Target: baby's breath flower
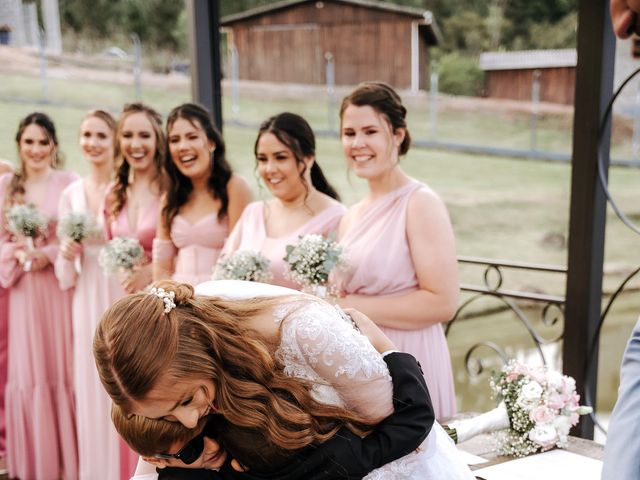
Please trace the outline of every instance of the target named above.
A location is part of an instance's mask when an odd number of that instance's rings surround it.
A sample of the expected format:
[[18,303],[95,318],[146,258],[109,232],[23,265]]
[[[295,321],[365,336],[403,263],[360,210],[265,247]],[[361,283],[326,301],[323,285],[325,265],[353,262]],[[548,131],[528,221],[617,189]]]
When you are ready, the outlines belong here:
[[31,204],[15,204],[7,212],[8,229],[15,234],[33,238],[46,234],[47,220],[37,209],[35,205]]
[[213,277],[214,279],[241,280],[268,283],[273,279],[272,273],[270,271],[270,261],[259,252],[246,250],[244,251],[238,251],[229,256],[221,256],[216,265]]
[[58,237],[67,237],[77,242],[81,242],[88,238],[97,234],[98,230],[94,218],[85,212],[77,212],[69,211],[59,219],[57,230]]
[[114,273],[122,269],[127,270],[131,270],[135,265],[139,264],[144,257],[144,250],[137,239],[128,237],[115,237],[101,249],[98,260],[101,267],[102,266],[106,273]]
[[284,259],[288,266],[287,277],[295,282],[305,289],[326,285],[330,274],[333,269],[343,267],[345,263],[342,254],[342,247],[332,238],[326,238],[317,234],[308,234],[301,237],[297,245],[287,245]]

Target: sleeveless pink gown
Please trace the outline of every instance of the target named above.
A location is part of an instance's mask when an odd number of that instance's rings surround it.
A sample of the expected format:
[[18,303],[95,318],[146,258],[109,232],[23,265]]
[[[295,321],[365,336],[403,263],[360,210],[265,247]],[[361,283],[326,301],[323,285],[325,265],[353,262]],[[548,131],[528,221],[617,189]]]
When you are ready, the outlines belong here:
[[296,245],[299,236],[307,234],[318,234],[326,236],[337,231],[339,223],[346,209],[342,204],[336,204],[325,209],[312,218],[306,223],[286,236],[278,237],[271,237],[267,235],[264,215],[265,203],[261,201],[257,201],[248,205],[243,212],[238,222],[231,233],[221,254],[229,255],[237,251],[246,250],[258,251],[270,260],[270,268],[274,279],[269,283],[295,289],[301,289],[298,285],[285,277],[286,265],[283,259],[286,254],[286,245]]
[[[104,312],[114,301],[122,296],[122,289],[116,277],[106,275],[98,262],[99,253],[106,240],[102,235],[100,238],[88,238],[83,243],[80,272],[76,271],[75,260],[65,260],[60,254],[56,259],[55,270],[61,289],[73,292],[72,312],[74,343],[73,353],[74,363],[74,381],[76,404],[76,421],[79,461],[79,479],[119,478],[119,456],[120,444],[119,437],[111,421],[111,400],[101,384],[95,365],[92,349],[94,332]],[[62,193],[58,210],[60,217],[71,211],[91,215],[85,193],[85,181],[80,179],[68,186]],[[104,217],[98,214],[95,219],[96,225],[103,229],[104,225]]]
[[[138,218],[138,222],[136,226],[131,226],[128,221],[127,206],[126,203],[114,221],[105,220],[105,228],[106,236],[108,240],[118,236],[137,238],[144,250],[146,258],[150,261],[152,252],[152,244],[156,233],[157,217],[158,219],[160,201],[159,196],[149,205],[144,213]],[[129,448],[124,441],[120,440],[120,480],[127,480],[134,474],[138,460],[138,455]],[[120,296],[124,296],[124,292],[121,287],[120,292]]]
[[[40,271],[25,272],[13,256],[19,245],[13,242],[3,220],[0,226],[0,282],[8,291],[9,300],[8,323],[8,375],[5,393],[7,460],[9,476],[23,479],[56,480],[62,477],[66,480],[78,479],[74,408],[71,303],[71,292],[60,290],[52,264]],[[47,239],[37,241],[41,250],[53,264],[57,255],[56,225],[58,200],[65,187],[77,178],[72,172],[54,171],[51,175],[44,200],[36,207],[50,220]],[[11,174],[0,177],[0,200],[5,198]]]
[[[349,266],[347,270],[336,275],[339,287],[348,294],[374,295],[402,295],[418,289],[418,282],[406,234],[406,220],[408,200],[413,192],[426,186],[415,180],[378,199],[368,207],[340,240],[345,249],[345,253]],[[453,416],[456,411],[456,403],[450,355],[441,323],[416,330],[404,330],[380,327],[394,343],[398,349],[412,354],[420,361],[434,406],[437,419]]]
[[0,456],[4,457],[6,453],[6,424],[5,413],[4,390],[7,380],[8,340],[8,291],[0,286]]
[[193,224],[179,214],[175,216],[172,222],[170,235],[172,240],[156,238],[153,243],[153,261],[175,259],[175,269],[171,279],[190,284],[194,286],[205,281],[211,280],[212,272],[229,233],[228,220],[226,215],[222,221],[218,221],[217,212],[213,212],[201,218]]

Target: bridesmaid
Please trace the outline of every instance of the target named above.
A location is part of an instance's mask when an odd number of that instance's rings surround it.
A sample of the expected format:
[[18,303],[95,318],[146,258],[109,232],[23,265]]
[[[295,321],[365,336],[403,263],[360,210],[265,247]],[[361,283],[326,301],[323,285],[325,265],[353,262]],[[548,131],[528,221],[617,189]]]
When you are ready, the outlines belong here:
[[116,133],[116,159],[119,163],[116,173],[116,180],[107,193],[105,204],[105,227],[108,240],[118,236],[137,238],[143,248],[148,261],[137,267],[129,274],[119,276],[125,293],[134,293],[146,287],[152,280],[152,266],[150,262],[153,240],[155,236],[161,195],[166,184],[163,167],[163,157],[165,149],[165,137],[161,129],[162,118],[153,108],[138,102],[125,105],[118,122]]
[[[155,235],[161,195],[164,189],[165,181],[162,164],[165,147],[165,138],[161,128],[162,118],[153,108],[137,102],[125,105],[117,124],[115,141],[117,169],[115,181],[108,189],[105,201],[104,220],[107,241],[118,236],[136,238],[144,248],[146,263],[134,268],[132,272],[120,275],[121,295],[136,292],[146,287],[152,280],[151,252],[153,239]],[[135,470],[138,456],[122,441],[120,441],[120,480],[128,480]]]
[[[72,308],[73,332],[74,381],[76,405],[76,420],[79,460],[79,478],[86,479],[110,478],[117,479],[119,475],[119,441],[110,416],[111,403],[98,378],[91,349],[95,327],[108,306],[122,295],[122,290],[116,278],[105,275],[98,263],[98,254],[106,239],[102,238],[88,238],[81,244],[67,238],[62,238],[55,268],[60,285],[63,290],[74,288]],[[83,156],[90,166],[90,172],[87,177],[74,182],[63,191],[58,209],[60,218],[70,211],[89,214],[102,232],[104,228],[104,218],[101,214],[106,190],[113,178],[115,121],[110,114],[102,110],[95,110],[86,114],[81,123],[79,141]],[[75,265],[76,256],[81,256],[81,270],[77,273]]]
[[[7,379],[7,341],[8,333],[7,329],[8,299],[7,290],[0,286],[0,476],[4,470],[6,474],[6,463],[5,459],[6,451],[6,438],[4,398],[4,391]],[[13,169],[10,163],[0,160],[0,176],[5,173],[12,172]]]
[[225,157],[225,146],[222,136],[214,126],[210,113],[199,105],[187,103],[173,109],[167,120],[168,153],[165,157],[165,166],[169,179],[169,186],[163,201],[155,239],[153,243],[153,280],[169,278],[194,285],[210,279],[211,273],[230,230],[236,223],[242,212],[251,199],[251,191],[246,181],[233,173]]
[[427,186],[409,177],[399,165],[399,157],[408,153],[410,138],[405,119],[406,111],[397,93],[385,83],[371,82],[362,84],[344,99],[341,106],[341,135],[343,150],[349,165],[357,176],[367,181],[369,189],[366,197],[348,209],[340,224],[339,235],[351,268],[336,276],[344,297],[337,302],[343,307],[355,308],[366,314],[379,325],[399,350],[413,354],[421,363],[433,402],[437,419],[452,416],[456,409],[450,356],[441,323],[451,319],[456,309],[459,289],[454,235],[445,205],[436,193]]
[[[32,113],[21,121],[16,137],[21,165],[15,174],[8,173],[0,177],[0,196],[3,213],[15,204],[32,203],[50,221],[46,235],[36,239],[34,250],[27,250],[23,238],[8,232],[5,219],[0,223],[0,284],[9,291],[8,331],[8,379],[5,392],[7,429],[7,460],[10,478],[55,480],[61,477],[69,480],[78,478],[72,381],[72,354],[71,292],[60,290],[53,268],[58,248],[55,231],[58,201],[62,191],[77,178],[73,173],[56,170],[59,160],[55,126],[44,113]],[[30,271],[24,272],[24,264],[27,259],[31,262]]]
[[258,173],[274,197],[270,200],[253,202],[246,208],[224,247],[223,254],[228,255],[240,250],[260,251],[270,262],[273,279],[271,283],[299,290],[299,286],[284,276],[285,266],[286,245],[297,243],[299,235],[312,234],[328,235],[335,231],[346,208],[340,203],[338,194],[325,177],[315,157],[315,137],[313,131],[305,119],[296,114],[284,112],[270,118],[261,125],[254,147]]

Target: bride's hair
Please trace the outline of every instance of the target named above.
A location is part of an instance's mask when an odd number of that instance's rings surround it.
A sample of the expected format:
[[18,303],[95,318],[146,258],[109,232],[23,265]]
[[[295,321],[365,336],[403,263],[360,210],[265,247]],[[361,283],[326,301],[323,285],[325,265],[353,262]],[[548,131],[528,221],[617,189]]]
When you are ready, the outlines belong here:
[[274,306],[281,300],[270,298],[230,301],[212,297],[195,297],[191,286],[171,281],[155,282],[154,287],[175,292],[175,307],[165,314],[165,303],[156,295],[144,292],[126,296],[113,304],[105,313],[96,331],[93,348],[101,381],[114,402],[127,414],[132,410],[133,403],[143,401],[159,381],[212,380],[214,387],[213,409],[233,425],[262,431],[269,442],[283,449],[295,450],[332,437],[343,424],[358,433],[363,433],[371,423],[341,407],[322,404],[314,400],[310,393],[311,382],[285,375],[282,365],[273,354],[274,345],[269,345],[261,335],[247,326],[247,320]]

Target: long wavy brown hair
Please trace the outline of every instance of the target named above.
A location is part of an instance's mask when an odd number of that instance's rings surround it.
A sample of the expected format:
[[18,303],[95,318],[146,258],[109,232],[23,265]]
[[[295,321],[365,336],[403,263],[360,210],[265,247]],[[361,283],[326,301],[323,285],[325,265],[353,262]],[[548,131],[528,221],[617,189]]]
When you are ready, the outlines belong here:
[[162,117],[155,109],[141,102],[133,102],[125,105],[117,122],[115,136],[115,151],[116,173],[114,184],[111,190],[107,204],[108,206],[108,214],[111,220],[115,219],[124,207],[127,200],[127,191],[130,181],[130,166],[124,157],[120,145],[120,141],[123,125],[126,118],[135,113],[142,113],[147,117],[151,124],[156,137],[156,150],[154,156],[154,165],[156,173],[154,180],[160,191],[164,191],[166,182],[163,165],[163,160],[166,148],[166,143],[165,136],[162,129]]
[[114,303],[105,313],[96,331],[93,350],[101,381],[114,402],[126,413],[130,413],[135,402],[142,402],[158,383],[210,379],[214,384],[215,398],[211,407],[231,424],[261,431],[272,444],[287,450],[295,450],[332,437],[343,424],[359,434],[365,432],[371,424],[344,408],[319,403],[312,398],[310,382],[287,376],[273,353],[276,345],[271,345],[258,333],[247,326],[247,321],[279,303],[281,299],[266,298],[237,301],[231,301],[210,297],[194,297],[192,286],[171,281],[159,281],[154,286],[176,292],[175,302],[177,306],[168,313],[164,313],[164,304],[157,296],[142,292],[127,296]]
[[25,193],[25,183],[27,179],[27,175],[20,151],[20,142],[27,127],[34,124],[40,127],[54,147],[52,155],[51,164],[53,168],[59,168],[62,164],[63,159],[58,149],[58,140],[55,125],[49,116],[41,112],[33,112],[24,117],[19,124],[15,139],[20,159],[19,165],[12,177],[9,183],[4,201],[5,206],[9,207],[15,203],[23,203]]

